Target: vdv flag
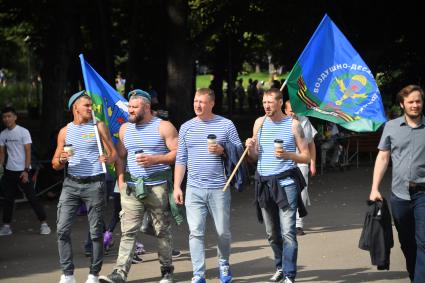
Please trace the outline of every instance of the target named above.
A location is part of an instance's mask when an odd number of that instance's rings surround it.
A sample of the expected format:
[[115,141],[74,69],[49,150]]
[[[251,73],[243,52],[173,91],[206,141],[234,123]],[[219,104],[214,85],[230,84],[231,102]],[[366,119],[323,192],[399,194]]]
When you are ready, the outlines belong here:
[[288,76],[287,83],[289,95],[294,112],[300,115],[316,117],[336,123],[347,129],[358,132],[369,132],[376,131],[386,120],[380,93],[371,71],[343,34],[326,14]]
[[99,75],[84,59],[83,55],[79,54],[85,86],[85,88],[88,94],[92,99],[94,113],[97,119],[105,122],[109,129],[113,142],[116,144],[119,138],[119,129],[122,124],[128,121],[128,104],[126,99],[124,98]]

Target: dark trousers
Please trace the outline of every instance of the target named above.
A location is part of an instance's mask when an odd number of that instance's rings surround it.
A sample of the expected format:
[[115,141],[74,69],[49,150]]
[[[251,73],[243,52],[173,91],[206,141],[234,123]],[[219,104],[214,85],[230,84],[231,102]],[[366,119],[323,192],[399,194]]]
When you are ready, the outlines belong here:
[[4,202],[3,219],[3,223],[10,224],[12,219],[15,201],[16,196],[18,192],[19,188],[21,188],[26,197],[37,216],[40,221],[46,221],[46,215],[45,211],[43,207],[39,202],[34,189],[33,183],[30,181],[26,183],[21,182],[20,176],[23,171],[15,171],[5,170],[4,174],[1,180],[1,188],[5,199]]
[[425,192],[417,192],[415,193],[411,193],[411,200],[404,200],[397,197],[393,194],[391,197],[391,208],[395,226],[397,230],[401,248],[406,260],[407,271],[411,280],[416,283],[421,282],[425,282]]
[[57,216],[57,229],[59,254],[61,267],[65,275],[72,275],[74,271],[73,254],[71,242],[71,228],[76,216],[77,209],[84,202],[88,210],[88,216],[90,235],[92,243],[92,255],[90,269],[90,273],[97,276],[101,269],[103,262],[103,235],[104,227],[103,216],[105,208],[105,196],[106,194],[104,181],[100,181],[83,184],[74,181],[66,177],[64,181],[62,190],[58,205]]
[[[120,194],[114,192],[115,180],[111,181],[112,180],[107,180],[106,183],[106,192],[105,205],[107,205],[110,196],[113,196],[113,201],[114,209],[111,221],[111,223],[107,228],[105,222],[103,231],[108,231],[113,232],[117,223],[119,222],[119,213],[121,210],[120,198]],[[86,241],[84,245],[85,252],[92,252],[93,245],[91,240],[90,229],[88,230]]]

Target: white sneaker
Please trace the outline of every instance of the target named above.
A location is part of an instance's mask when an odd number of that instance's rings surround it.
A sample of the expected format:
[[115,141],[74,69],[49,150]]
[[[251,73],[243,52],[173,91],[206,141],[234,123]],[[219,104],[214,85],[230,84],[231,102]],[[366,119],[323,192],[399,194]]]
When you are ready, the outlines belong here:
[[12,231],[9,225],[3,225],[0,230],[0,236],[3,236],[12,235]]
[[295,281],[294,280],[287,277],[286,277],[284,281],[282,282],[285,283],[294,283]]
[[191,279],[191,283],[206,283],[206,282],[205,278],[202,277],[198,275],[196,275]]
[[275,273],[272,277],[271,276],[268,282],[267,280],[267,283],[280,282],[282,282],[283,277],[283,273],[282,269],[277,269]]
[[87,283],[99,283],[99,276],[96,276],[92,274],[89,274],[87,279],[86,282]]
[[51,230],[47,223],[42,223],[40,227],[40,234],[43,235],[49,235],[51,232]]
[[59,283],[76,283],[76,281],[74,275],[66,275],[62,274]]

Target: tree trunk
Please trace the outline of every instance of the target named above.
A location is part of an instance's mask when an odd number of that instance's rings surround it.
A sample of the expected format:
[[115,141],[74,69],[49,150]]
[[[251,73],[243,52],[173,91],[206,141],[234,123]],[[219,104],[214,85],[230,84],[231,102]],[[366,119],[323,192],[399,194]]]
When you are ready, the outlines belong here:
[[94,61],[96,67],[95,67],[105,80],[115,87],[114,82],[115,75],[114,72],[114,67],[113,56],[111,48],[112,44],[111,27],[111,18],[110,13],[111,5],[110,1],[100,0],[96,0],[94,7],[94,15],[89,15],[92,19],[93,23],[93,27],[92,34],[94,35],[92,40],[94,47],[92,51],[94,56],[93,57],[97,61]]
[[[41,71],[43,82],[43,95],[41,125],[40,141],[42,145],[47,145],[51,144],[51,136],[66,123],[64,113],[67,113],[67,105],[68,99],[72,93],[78,91],[76,81],[76,73],[78,69],[79,63],[76,51],[76,44],[79,32],[79,22],[77,10],[72,2],[67,2],[66,7],[56,4],[52,4],[57,18],[54,24],[51,25],[46,37],[46,42],[45,47],[41,52],[41,57],[43,64]],[[46,155],[49,149],[46,147],[40,149],[40,154],[46,158],[52,158]]]
[[191,55],[191,49],[187,41],[187,35],[188,35],[186,22],[188,9],[186,1],[180,0],[171,0],[167,1],[168,32],[167,72],[168,74],[166,100],[166,105],[170,112],[170,119],[177,128],[184,122],[193,116],[193,98],[195,90],[195,86],[194,59]]
[[141,21],[140,14],[142,13],[143,9],[142,1],[132,0],[130,4],[132,8],[128,15],[130,24],[128,28],[130,32],[129,31],[128,46],[128,58],[126,72],[127,72],[126,76],[125,95],[131,90],[135,88],[141,88],[140,83],[141,85],[141,70],[140,66],[143,66],[143,52],[140,48],[139,43],[139,35],[142,23]]

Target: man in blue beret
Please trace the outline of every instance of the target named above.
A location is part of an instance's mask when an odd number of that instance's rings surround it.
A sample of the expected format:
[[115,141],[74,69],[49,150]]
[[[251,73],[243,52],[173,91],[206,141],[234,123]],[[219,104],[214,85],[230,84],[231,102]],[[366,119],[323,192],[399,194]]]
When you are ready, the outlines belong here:
[[[88,213],[90,235],[93,245],[92,257],[89,274],[86,283],[99,283],[98,275],[101,269],[103,261],[103,216],[105,208],[106,193],[105,182],[105,175],[102,168],[102,163],[110,164],[116,161],[116,152],[107,126],[102,122],[94,123],[92,113],[92,101],[85,91],[80,91],[69,98],[68,108],[73,114],[73,120],[59,131],[57,143],[57,147],[52,160],[52,165],[55,170],[61,170],[66,167],[66,175],[58,205],[57,233],[60,262],[63,273],[59,283],[75,283],[71,238],[71,227],[81,203],[85,203]],[[96,137],[95,126],[97,128],[105,153],[99,153]]]
[[158,240],[158,254],[161,267],[161,278],[160,283],[173,283],[172,248],[171,214],[179,225],[182,221],[182,216],[175,213],[172,195],[172,178],[171,165],[175,162],[178,140],[177,131],[171,123],[152,115],[151,106],[151,96],[143,90],[137,89],[129,92],[129,100],[128,109],[129,115],[128,122],[122,125],[119,132],[119,141],[117,145],[117,150],[120,157],[116,168],[121,197],[121,229],[122,233],[117,261],[113,272],[106,276],[100,276],[100,282],[117,283],[122,283],[126,282],[131,265],[136,237],[142,226],[144,214],[148,213],[152,217],[155,234]]

